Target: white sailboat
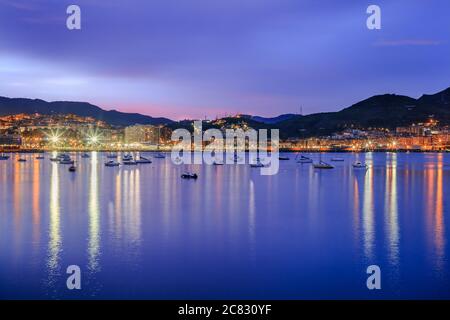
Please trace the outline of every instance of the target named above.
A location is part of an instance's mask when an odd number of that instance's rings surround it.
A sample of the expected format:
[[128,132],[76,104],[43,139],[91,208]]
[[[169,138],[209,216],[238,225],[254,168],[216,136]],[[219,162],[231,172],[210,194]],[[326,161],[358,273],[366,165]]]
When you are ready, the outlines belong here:
[[322,155],[320,152],[319,161],[320,162],[313,164],[313,165],[315,169],[332,169],[335,167],[323,161],[322,160]]

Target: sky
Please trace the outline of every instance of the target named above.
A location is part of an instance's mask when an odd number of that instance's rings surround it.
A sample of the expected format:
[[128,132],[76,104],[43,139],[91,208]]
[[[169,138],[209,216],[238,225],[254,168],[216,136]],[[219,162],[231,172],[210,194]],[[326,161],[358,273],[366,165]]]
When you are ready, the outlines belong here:
[[[450,87],[450,0],[440,0],[182,0],[0,0],[0,96],[38,98],[51,101],[58,100],[87,101],[106,109],[168,117],[172,119],[215,117],[240,113],[264,116],[274,116],[285,113],[313,113],[339,110],[376,94],[393,93],[418,97],[425,93],[434,93]],[[366,8],[373,3],[381,8],[381,30],[368,30]],[[75,4],[81,8],[81,30],[67,30],[67,6]]]

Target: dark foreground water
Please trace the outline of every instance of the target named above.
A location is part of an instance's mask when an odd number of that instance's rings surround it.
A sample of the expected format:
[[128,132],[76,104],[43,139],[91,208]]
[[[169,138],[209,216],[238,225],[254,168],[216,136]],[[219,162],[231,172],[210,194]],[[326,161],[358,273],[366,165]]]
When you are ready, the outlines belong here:
[[[79,159],[78,170],[75,174],[68,172],[67,167],[44,160],[35,160],[35,155],[26,155],[27,163],[17,163],[17,155],[8,161],[0,161],[0,298],[175,298],[179,299],[202,298],[300,299],[308,298],[450,298],[450,221],[449,217],[450,159],[448,154],[379,154],[363,154],[323,155],[324,160],[337,156],[345,158],[334,170],[316,171],[308,164],[297,164],[293,159],[281,162],[279,175],[261,176],[260,171],[247,165],[191,166],[199,175],[198,181],[180,180],[180,174],[185,168],[173,165],[170,159],[154,159],[153,164],[136,167],[105,168],[103,154],[93,154],[90,159]],[[372,264],[380,265],[382,275],[382,290],[370,292],[366,286],[366,267]],[[82,290],[69,291],[66,287],[68,265],[79,265],[82,272]],[[353,169],[350,164],[358,157],[371,165],[367,171]]]

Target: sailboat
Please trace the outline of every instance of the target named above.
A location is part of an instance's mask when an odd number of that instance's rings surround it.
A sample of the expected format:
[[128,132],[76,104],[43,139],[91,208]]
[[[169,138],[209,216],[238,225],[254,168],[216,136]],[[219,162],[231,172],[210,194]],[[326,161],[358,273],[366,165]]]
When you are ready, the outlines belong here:
[[311,158],[301,155],[300,156],[297,160],[297,163],[311,163],[314,161]]
[[320,162],[313,164],[313,165],[315,169],[332,169],[335,167],[323,161],[322,160],[321,155],[322,155],[320,152],[319,161]]
[[139,156],[139,158],[135,160],[136,163],[141,164],[151,164],[152,162],[151,160],[145,157],[141,156]]
[[256,158],[256,163],[254,163],[250,164],[250,167],[255,168],[261,168],[265,166],[261,161],[259,157]]

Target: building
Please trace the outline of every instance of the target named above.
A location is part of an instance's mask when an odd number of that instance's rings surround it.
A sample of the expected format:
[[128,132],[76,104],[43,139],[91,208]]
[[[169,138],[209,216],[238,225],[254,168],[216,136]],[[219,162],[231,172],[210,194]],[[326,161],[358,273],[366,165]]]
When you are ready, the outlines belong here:
[[159,132],[160,128],[156,126],[150,125],[136,125],[130,126],[125,128],[125,144],[142,144],[155,145],[159,144],[159,136],[160,136]]
[[22,140],[20,136],[18,135],[14,135],[7,134],[3,135],[0,135],[0,146],[8,146],[6,147],[15,146],[19,146],[22,144]]

